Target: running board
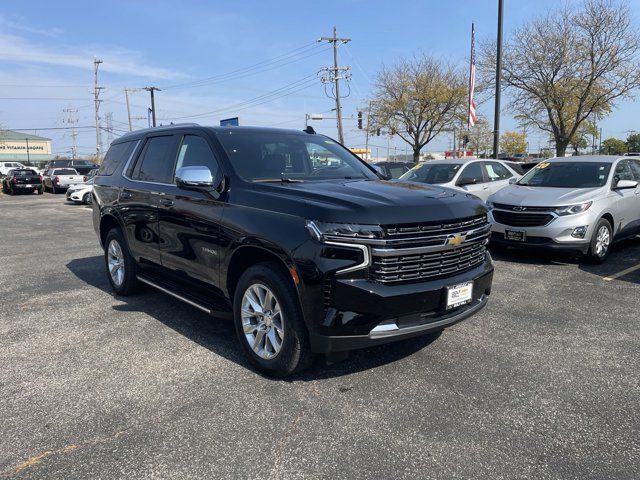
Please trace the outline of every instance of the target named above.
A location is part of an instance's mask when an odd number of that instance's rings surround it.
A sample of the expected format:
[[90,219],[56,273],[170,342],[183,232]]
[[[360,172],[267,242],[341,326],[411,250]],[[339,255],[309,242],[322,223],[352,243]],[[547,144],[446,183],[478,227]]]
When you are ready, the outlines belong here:
[[143,275],[137,275],[137,279],[141,282],[154,288],[196,308],[212,316],[218,317],[231,318],[231,311],[228,305],[224,305],[222,302],[213,302],[201,299],[190,293],[181,291],[179,285],[173,282],[162,279],[151,279]]

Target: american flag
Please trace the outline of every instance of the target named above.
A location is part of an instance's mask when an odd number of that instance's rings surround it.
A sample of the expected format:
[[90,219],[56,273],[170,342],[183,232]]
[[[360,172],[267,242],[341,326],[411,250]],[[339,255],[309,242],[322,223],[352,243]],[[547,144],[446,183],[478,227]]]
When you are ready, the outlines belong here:
[[476,105],[474,100],[475,80],[476,66],[475,43],[475,34],[474,25],[472,22],[471,47],[470,74],[469,81],[469,110],[468,123],[469,127],[475,126],[474,125],[477,120]]

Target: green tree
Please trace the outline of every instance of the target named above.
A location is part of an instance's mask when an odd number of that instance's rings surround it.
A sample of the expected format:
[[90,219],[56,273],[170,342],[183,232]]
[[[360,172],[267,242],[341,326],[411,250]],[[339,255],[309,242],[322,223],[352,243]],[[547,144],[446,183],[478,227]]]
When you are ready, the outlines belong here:
[[371,133],[383,129],[400,137],[412,147],[414,161],[418,162],[421,149],[443,131],[447,130],[464,116],[468,98],[468,81],[465,73],[453,65],[431,56],[424,55],[408,60],[403,60],[389,68],[385,67],[378,73],[375,83],[369,127]]
[[614,138],[607,138],[602,143],[601,153],[609,155],[620,155],[625,153],[628,151],[626,142],[620,139]]
[[[580,3],[568,1],[564,7],[529,21],[518,28],[505,40],[502,76],[506,93],[510,94],[510,107],[526,126],[533,125],[551,134],[555,140],[557,156],[563,156],[571,140],[584,122],[594,114],[602,116],[610,112],[618,99],[631,97],[640,84],[640,65],[637,58],[640,48],[640,36],[629,7],[625,0],[584,0]],[[487,44],[482,47],[481,61],[482,83],[487,84],[495,71],[495,45]]]
[[509,156],[513,156],[517,154],[525,154],[527,145],[525,133],[507,131],[501,136],[500,141],[500,147],[501,151]]
[[628,151],[636,153],[640,152],[640,133],[636,133],[628,136],[627,140],[626,144],[627,142]]

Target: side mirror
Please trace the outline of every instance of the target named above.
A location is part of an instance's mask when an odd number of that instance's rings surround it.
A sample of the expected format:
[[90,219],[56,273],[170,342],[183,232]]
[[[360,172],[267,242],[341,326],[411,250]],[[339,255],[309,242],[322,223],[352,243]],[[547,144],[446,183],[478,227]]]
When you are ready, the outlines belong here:
[[210,169],[205,166],[191,166],[179,168],[176,172],[175,178],[176,184],[179,188],[195,190],[206,189],[210,189],[214,187],[214,181]]
[[624,180],[618,180],[615,184],[614,189],[618,190],[621,189],[632,189],[637,187],[638,186],[638,182],[637,181],[622,179]]
[[511,185],[516,184],[518,182],[518,178],[515,177],[511,177],[508,182]]
[[462,186],[473,185],[477,183],[477,180],[474,178],[468,177],[464,177],[460,179],[459,179],[457,183],[458,186]]

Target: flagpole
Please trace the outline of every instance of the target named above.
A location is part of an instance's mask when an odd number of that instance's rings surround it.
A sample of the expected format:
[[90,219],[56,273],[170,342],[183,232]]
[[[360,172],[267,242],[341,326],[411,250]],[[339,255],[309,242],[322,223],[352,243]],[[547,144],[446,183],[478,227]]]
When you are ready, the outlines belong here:
[[494,109],[494,119],[493,158],[497,159],[499,154],[500,121],[501,82],[502,74],[502,52],[503,30],[503,0],[498,0],[498,16],[497,39],[496,64],[495,104]]
[[471,36],[471,40],[469,74],[469,87],[468,98],[469,96],[468,103],[468,118],[467,124],[468,132],[469,134],[471,123],[471,110],[472,94],[471,90],[472,84],[473,66],[474,44],[474,35],[475,31],[474,24],[472,21]]

